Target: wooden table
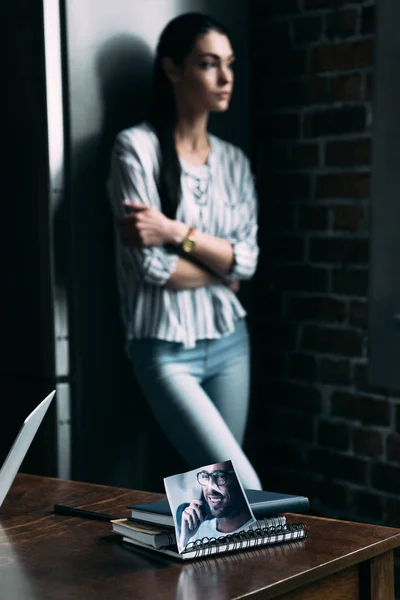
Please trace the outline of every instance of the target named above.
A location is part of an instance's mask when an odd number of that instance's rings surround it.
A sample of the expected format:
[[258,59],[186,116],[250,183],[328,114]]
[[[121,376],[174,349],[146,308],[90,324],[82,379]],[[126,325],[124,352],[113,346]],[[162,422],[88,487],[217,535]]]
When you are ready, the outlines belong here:
[[121,516],[128,516],[128,504],[163,499],[162,495],[36,476],[19,474],[0,510],[0,600],[201,600],[231,600],[249,596],[253,599],[308,600],[358,599],[393,600],[393,549],[400,546],[400,530],[391,528],[311,517],[288,515],[288,521],[302,520],[307,524],[309,537],[305,540],[185,563],[146,552],[127,549],[112,532],[110,523],[52,514],[54,503],[63,503]]

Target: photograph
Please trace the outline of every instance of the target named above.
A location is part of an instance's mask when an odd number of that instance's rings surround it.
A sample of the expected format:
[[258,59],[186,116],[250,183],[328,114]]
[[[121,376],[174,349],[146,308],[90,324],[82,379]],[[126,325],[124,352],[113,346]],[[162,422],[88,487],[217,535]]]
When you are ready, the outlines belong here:
[[197,542],[204,542],[239,532],[252,526],[256,521],[235,470],[231,460],[204,466],[184,473],[164,478],[164,483],[175,525],[178,549],[180,553]]

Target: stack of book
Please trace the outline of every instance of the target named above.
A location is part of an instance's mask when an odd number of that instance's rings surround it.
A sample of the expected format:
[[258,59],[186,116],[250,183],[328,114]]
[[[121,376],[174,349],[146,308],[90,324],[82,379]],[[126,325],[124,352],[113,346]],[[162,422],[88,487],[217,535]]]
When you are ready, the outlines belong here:
[[306,537],[306,528],[300,523],[288,524],[283,513],[292,512],[299,513],[307,511],[310,503],[306,497],[259,490],[244,490],[246,496],[256,520],[250,527],[235,534],[227,534],[212,540],[200,541],[188,548],[183,552],[178,552],[173,518],[168,501],[161,501],[130,506],[131,516],[127,519],[117,519],[112,521],[113,531],[121,536],[123,541],[131,546],[154,551],[175,557],[184,560],[250,548],[302,539]]

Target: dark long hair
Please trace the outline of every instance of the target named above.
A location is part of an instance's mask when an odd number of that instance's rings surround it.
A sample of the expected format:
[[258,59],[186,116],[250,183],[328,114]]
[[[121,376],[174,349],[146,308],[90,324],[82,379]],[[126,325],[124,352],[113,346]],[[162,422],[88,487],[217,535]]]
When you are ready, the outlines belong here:
[[168,23],[162,32],[157,46],[153,72],[153,82],[149,121],[154,128],[160,144],[161,159],[158,185],[162,210],[169,218],[174,218],[180,200],[181,190],[180,181],[181,169],[175,146],[174,133],[177,121],[175,101],[172,85],[165,73],[162,62],[165,57],[170,57],[176,66],[182,65],[186,57],[192,50],[198,37],[211,31],[215,31],[229,37],[227,30],[224,26],[212,18],[201,13],[192,12],[180,15]]

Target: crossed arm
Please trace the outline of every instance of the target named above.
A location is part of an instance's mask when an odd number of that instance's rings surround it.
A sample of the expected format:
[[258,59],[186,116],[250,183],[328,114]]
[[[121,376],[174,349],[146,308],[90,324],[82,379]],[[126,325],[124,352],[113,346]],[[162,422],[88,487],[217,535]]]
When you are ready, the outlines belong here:
[[[178,258],[176,269],[167,281],[166,286],[171,289],[188,289],[221,282],[226,274],[231,270],[233,261],[233,247],[227,240],[196,231],[196,244],[191,256],[205,267],[183,257]],[[119,217],[117,221],[122,240],[126,246],[146,248],[145,247],[171,245],[179,248],[188,231],[188,226],[179,221],[170,219],[153,207],[127,201],[123,204],[132,211],[130,214]],[[237,284],[233,283],[230,287],[237,291]]]
[[224,283],[234,290],[238,290],[239,280],[251,278],[256,266],[258,251],[256,239],[256,199],[249,166],[243,180],[248,184],[243,186],[239,229],[232,240],[223,239],[196,230],[196,246],[187,258],[170,252],[169,248],[179,248],[188,231],[188,225],[176,220],[168,219],[151,201],[152,196],[158,192],[143,168],[136,147],[126,135],[122,135],[117,138],[112,157],[110,187],[113,206],[121,241],[126,248],[131,250],[133,260],[144,281],[174,289],[191,289],[218,283]]

